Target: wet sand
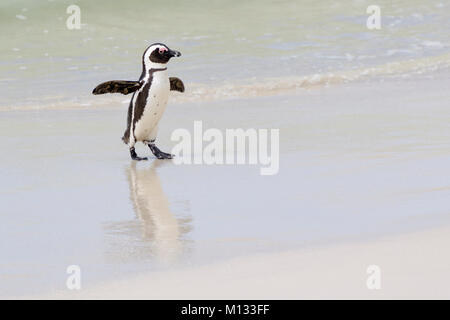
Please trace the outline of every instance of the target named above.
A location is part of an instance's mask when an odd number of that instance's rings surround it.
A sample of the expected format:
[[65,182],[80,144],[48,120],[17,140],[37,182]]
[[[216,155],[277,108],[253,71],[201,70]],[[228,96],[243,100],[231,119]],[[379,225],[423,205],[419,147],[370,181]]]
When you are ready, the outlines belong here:
[[[343,244],[272,254],[263,254],[242,258],[236,258],[228,261],[195,268],[188,268],[181,271],[158,272],[121,281],[85,288],[79,291],[62,291],[31,298],[48,299],[450,299],[450,279],[447,274],[450,267],[450,254],[447,246],[450,236],[450,228],[446,227],[428,231],[393,237],[387,237],[368,242]],[[379,289],[368,289],[367,282],[373,271],[367,272],[367,268],[374,265],[380,268]]]
[[[259,176],[259,166],[181,165],[153,160],[134,164],[120,138],[125,127],[126,109],[117,96],[117,107],[89,109],[74,108],[28,111],[4,111],[0,120],[2,217],[0,239],[1,265],[0,297],[43,296],[55,290],[65,292],[66,266],[76,264],[82,268],[84,297],[145,297],[149,298],[204,297],[205,289],[210,297],[266,297],[371,297],[361,285],[367,263],[379,264],[393,284],[385,296],[447,296],[445,268],[448,264],[443,248],[448,241],[445,230],[395,238],[399,235],[449,225],[450,128],[448,74],[428,78],[357,83],[306,90],[292,95],[198,103],[170,103],[162,121],[158,144],[165,152],[171,149],[170,133],[177,128],[192,129],[194,120],[203,120],[204,128],[280,128],[280,172],[274,176]],[[140,274],[153,291],[144,290],[135,277]],[[119,281],[110,291],[98,284]],[[404,252],[411,265],[406,265],[399,252]],[[149,154],[145,147],[139,147],[138,154]],[[328,281],[336,285],[325,293]],[[409,275],[419,280],[406,284]],[[348,292],[339,291],[339,286],[349,286]],[[231,267],[225,278],[220,272]],[[176,279],[187,285],[181,290]],[[198,278],[198,290],[191,288]],[[316,252],[321,254],[317,259],[310,259]],[[268,281],[267,290],[258,290]],[[305,283],[304,291],[295,289]]]

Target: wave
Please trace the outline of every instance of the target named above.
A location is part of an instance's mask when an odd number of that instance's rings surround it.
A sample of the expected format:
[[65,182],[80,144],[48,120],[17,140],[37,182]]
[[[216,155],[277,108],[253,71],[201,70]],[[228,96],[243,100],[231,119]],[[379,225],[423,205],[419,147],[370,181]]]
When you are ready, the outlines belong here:
[[177,95],[174,100],[181,102],[186,101],[219,100],[233,98],[241,98],[276,95],[294,93],[300,90],[318,87],[324,87],[332,85],[354,82],[377,77],[399,77],[404,78],[439,70],[445,69],[450,67],[450,53],[441,56],[407,60],[396,62],[392,62],[381,65],[350,70],[297,77],[284,77],[260,79],[254,79],[216,86],[209,86],[202,84],[193,84],[185,95]]
[[[213,84],[195,83],[185,83],[186,93],[173,93],[170,102],[175,103],[210,101],[245,98],[271,96],[287,94],[297,94],[306,89],[325,87],[371,79],[390,78],[406,78],[436,71],[444,70],[450,67],[450,53],[438,56],[421,58],[388,63],[381,65],[336,72],[332,72],[295,77],[257,78],[236,81],[232,83]],[[95,99],[90,95],[86,94],[78,97],[74,100],[65,99],[61,97],[45,97],[32,104],[17,106],[0,106],[0,111],[15,110],[65,109],[88,109],[96,107],[128,106],[130,97],[126,96],[110,95],[103,96],[102,99]]]

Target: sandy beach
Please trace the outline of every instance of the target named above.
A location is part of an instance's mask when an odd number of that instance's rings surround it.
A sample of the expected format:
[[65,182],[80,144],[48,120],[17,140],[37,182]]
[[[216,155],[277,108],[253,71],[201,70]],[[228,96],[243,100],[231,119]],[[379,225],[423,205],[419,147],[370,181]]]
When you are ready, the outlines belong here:
[[[161,145],[171,146],[169,131],[175,128],[192,126],[195,119],[206,119],[206,127],[247,127],[249,123],[280,128],[280,172],[273,176],[260,176],[258,166],[181,165],[155,160],[138,163],[129,160],[126,148],[119,139],[125,108],[46,110],[32,112],[34,117],[22,117],[27,111],[3,112],[1,128],[7,128],[6,121],[22,128],[27,144],[19,144],[17,136],[3,130],[2,150],[16,150],[16,157],[2,157],[3,178],[8,191],[7,210],[2,227],[2,252],[16,263],[2,275],[3,296],[41,296],[52,290],[65,291],[67,265],[78,264],[83,271],[83,288],[78,297],[202,298],[234,297],[289,298],[312,297],[443,297],[447,294],[445,268],[448,263],[445,249],[448,239],[446,228],[450,221],[448,201],[449,149],[445,148],[450,132],[446,73],[441,80],[386,81],[375,86],[372,82],[307,90],[297,94],[206,103],[174,104],[168,109],[161,135]],[[383,291],[375,293],[364,288],[367,264],[378,264],[385,271]],[[98,285],[123,279],[118,285]],[[143,290],[146,283],[157,290]],[[32,261],[47,261],[40,265]],[[278,102],[277,110],[270,107]],[[142,147],[140,153],[149,152]]]
[[[450,280],[448,276],[450,265],[450,256],[447,246],[449,239],[450,228],[446,227],[394,237],[384,237],[375,241],[342,244],[273,254],[262,254],[244,258],[236,258],[225,262],[179,271],[157,272],[97,286],[83,288],[79,291],[62,291],[31,298],[48,299],[227,299],[450,299]],[[368,289],[366,283],[370,274],[366,273],[368,266],[376,264],[380,269],[380,289]]]

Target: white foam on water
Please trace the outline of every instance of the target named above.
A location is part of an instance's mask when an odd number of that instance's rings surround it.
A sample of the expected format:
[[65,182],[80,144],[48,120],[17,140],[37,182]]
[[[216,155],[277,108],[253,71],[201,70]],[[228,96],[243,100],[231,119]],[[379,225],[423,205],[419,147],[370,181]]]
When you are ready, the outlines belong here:
[[[69,31],[64,25],[66,17],[55,4],[45,2],[5,0],[5,13],[12,21],[0,21],[0,31],[6,35],[22,34],[3,38],[3,47],[20,49],[20,57],[14,56],[10,50],[4,50],[0,55],[0,73],[10,80],[7,91],[2,89],[0,107],[47,106],[46,96],[62,95],[66,105],[72,105],[72,97],[77,96],[81,100],[91,101],[90,92],[96,84],[113,79],[137,80],[141,71],[141,54],[147,45],[154,42],[166,42],[169,46],[181,51],[183,55],[169,64],[170,74],[182,78],[187,88],[184,94],[173,94],[175,102],[226,99],[240,97],[267,96],[309,88],[389,76],[408,77],[412,74],[423,74],[446,67],[441,62],[423,67],[419,59],[426,58],[432,60],[448,52],[448,31],[450,27],[450,11],[441,9],[449,5],[441,1],[400,0],[396,1],[382,0],[378,3],[383,9],[382,30],[369,31],[365,24],[367,1],[336,2],[329,0],[319,1],[274,3],[268,0],[262,0],[257,3],[231,0],[227,3],[202,0],[195,5],[180,3],[175,7],[162,2],[152,4],[135,0],[118,4],[106,12],[99,9],[110,3],[105,0],[98,0],[95,5],[83,9],[81,30]],[[150,10],[161,16],[169,13],[173,19],[170,28],[164,28],[158,19],[147,20]],[[29,19],[23,24],[20,19],[25,17],[24,8],[40,19]],[[405,66],[408,59],[416,60],[417,66]],[[23,62],[29,67],[26,71],[18,69]],[[116,99],[100,98],[115,104]],[[228,21],[231,16],[234,22],[231,29]],[[404,65],[404,70],[392,64],[398,63]],[[95,20],[86,20],[90,16],[96,16]],[[211,16],[204,12],[217,12]],[[25,85],[29,90],[20,90]],[[104,105],[93,101],[93,105]],[[140,10],[135,9],[138,2]]]

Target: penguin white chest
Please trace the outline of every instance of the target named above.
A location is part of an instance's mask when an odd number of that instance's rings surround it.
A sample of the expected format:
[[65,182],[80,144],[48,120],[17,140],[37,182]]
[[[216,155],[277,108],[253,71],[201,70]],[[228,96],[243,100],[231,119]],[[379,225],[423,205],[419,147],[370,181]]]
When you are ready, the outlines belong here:
[[152,81],[148,90],[148,93],[144,110],[139,120],[136,122],[134,130],[134,135],[137,141],[149,141],[156,138],[156,134],[157,126],[164,112],[167,105],[170,89],[170,84],[167,71],[159,71],[153,73]]

